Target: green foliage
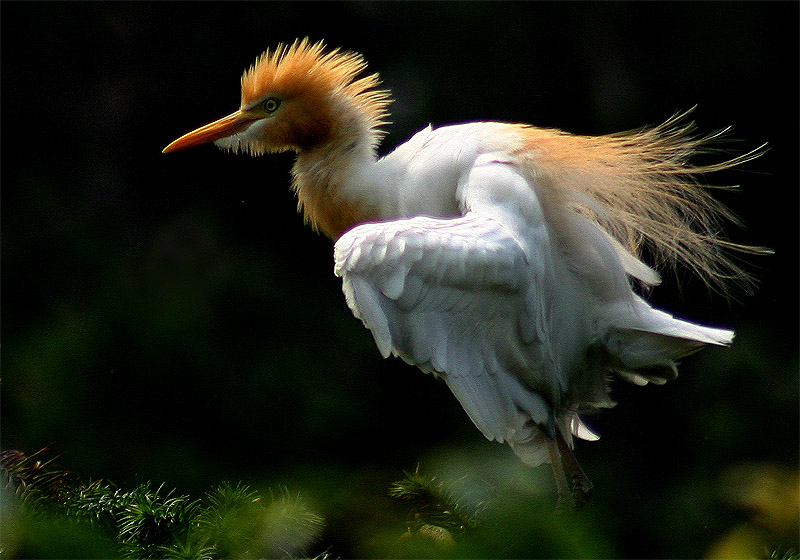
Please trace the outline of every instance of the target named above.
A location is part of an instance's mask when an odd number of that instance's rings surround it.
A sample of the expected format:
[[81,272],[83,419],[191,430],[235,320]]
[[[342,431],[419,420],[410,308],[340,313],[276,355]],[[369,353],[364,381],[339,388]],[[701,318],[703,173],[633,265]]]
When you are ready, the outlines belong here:
[[10,528],[0,547],[1,557],[106,557],[184,559],[209,560],[217,558],[284,557],[301,553],[316,540],[325,525],[323,519],[310,510],[299,495],[291,495],[285,489],[265,500],[259,493],[242,484],[223,483],[210,491],[201,499],[196,499],[144,483],[130,491],[115,489],[100,480],[84,485],[72,474],[54,466],[55,458],[42,462],[43,449],[29,457],[18,451],[3,451],[0,462],[5,478],[3,501],[3,525]]
[[205,500],[205,505],[197,517],[197,530],[210,542],[216,543],[216,555],[223,558],[234,557],[241,552],[242,544],[254,540],[257,534],[263,511],[260,495],[246,486],[239,484],[232,486],[226,482],[208,493]]
[[[199,506],[199,501],[192,501],[186,496],[174,496],[172,491],[166,492],[162,497],[163,485],[152,492],[149,483],[145,483],[129,494],[123,496],[119,509],[115,512],[118,528],[118,539],[124,556],[132,558],[155,558],[176,547],[185,553],[189,542],[189,535],[192,531]],[[195,539],[197,546],[205,544]]]
[[[3,523],[11,528],[12,538],[3,543],[3,557],[109,557],[213,560],[219,558],[292,558],[309,550],[322,534],[325,523],[299,495],[283,488],[263,494],[243,484],[222,483],[198,499],[146,482],[126,492],[100,480],[85,485],[75,476],[54,466],[54,460],[42,461],[45,449],[30,456],[14,451],[2,453],[2,468],[6,478],[4,501],[11,505],[12,516]],[[609,551],[597,537],[583,538],[594,527],[585,520],[553,516],[553,503],[517,489],[503,489],[484,480],[476,482],[459,476],[455,482],[427,475],[418,468],[390,486],[388,493],[398,506],[390,515],[405,516],[405,528],[384,515],[384,525],[362,535],[366,557],[456,557],[609,556]]]
[[[213,560],[221,558],[289,558],[304,554],[317,545],[326,523],[300,495],[283,488],[262,493],[244,484],[223,482],[196,499],[148,482],[126,491],[100,480],[84,485],[76,476],[55,466],[54,459],[44,460],[45,449],[29,456],[14,450],[0,454],[4,483],[0,487],[3,534],[0,543],[0,558],[148,558]],[[334,488],[341,501],[327,504],[332,539],[343,539],[341,518],[356,519],[359,556],[382,558],[607,558],[617,556],[609,536],[609,517],[591,504],[581,512],[556,510],[551,493],[544,491],[527,468],[518,465],[520,476],[514,471],[515,459],[468,474],[457,454],[449,454],[431,462],[432,476],[418,468],[381,491],[385,503],[376,496],[364,497],[360,492],[342,493],[343,485]],[[760,556],[769,560],[799,560],[794,549],[774,548],[783,541],[760,536],[755,542],[772,544]],[[329,473],[325,478],[339,482],[341,476]],[[328,551],[316,557],[327,560]],[[370,527],[370,518],[380,520]]]
[[414,472],[405,472],[405,478],[392,484],[389,490],[389,495],[394,498],[407,504],[410,508],[408,516],[408,525],[409,533],[414,534],[421,531],[441,535],[443,541],[448,539],[441,533],[433,531],[429,527],[437,527],[457,536],[463,536],[478,526],[478,517],[480,505],[471,507],[466,505],[457,498],[433,477],[421,473],[418,466]]
[[453,482],[446,483],[423,473],[418,469],[391,485],[390,495],[408,507],[407,533],[386,549],[386,557],[499,558],[601,558],[613,556],[613,552],[605,540],[604,533],[591,516],[556,509],[551,496],[543,496],[524,488],[494,483],[484,478],[472,480],[467,477],[459,477]]
[[797,550],[789,549],[785,551],[778,550],[774,550],[767,555],[767,560],[796,560],[800,559],[800,554]]
[[324,528],[324,520],[309,509],[299,495],[290,495],[288,489],[283,488],[276,497],[271,493],[271,500],[265,509],[262,536],[262,553],[271,557],[278,556],[283,557],[292,555],[293,551],[304,550],[317,538]]

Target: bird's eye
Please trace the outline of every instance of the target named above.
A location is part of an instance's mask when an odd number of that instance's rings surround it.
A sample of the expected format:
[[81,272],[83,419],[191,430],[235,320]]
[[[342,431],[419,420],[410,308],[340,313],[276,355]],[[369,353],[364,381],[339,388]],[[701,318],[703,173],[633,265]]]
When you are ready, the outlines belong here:
[[268,113],[273,113],[279,108],[280,104],[280,100],[276,98],[267,98],[262,104],[263,109]]

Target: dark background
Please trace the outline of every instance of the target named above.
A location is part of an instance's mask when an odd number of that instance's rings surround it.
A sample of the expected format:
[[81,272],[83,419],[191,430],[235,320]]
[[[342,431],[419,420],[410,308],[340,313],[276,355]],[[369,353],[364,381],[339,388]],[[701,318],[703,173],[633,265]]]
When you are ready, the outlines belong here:
[[586,515],[598,520],[610,554],[637,557],[697,557],[743,517],[725,503],[719,485],[728,470],[749,460],[797,468],[798,154],[798,3],[709,3],[42,3],[2,2],[2,446],[31,452],[50,444],[64,466],[85,478],[106,478],[126,488],[147,479],[196,494],[223,480],[244,480],[259,486],[285,484],[308,492],[330,524],[325,537],[337,556],[365,555],[372,528],[389,523],[392,509],[383,502],[387,485],[421,461],[424,468],[457,449],[475,469],[485,462],[515,464],[510,449],[484,441],[442,383],[394,360],[381,360],[368,332],[350,314],[332,271],[331,242],[304,228],[288,186],[291,155],[255,159],[227,154],[208,146],[165,157],[159,151],[176,136],[238,108],[240,74],[264,49],[305,36],[361,52],[395,97],[384,153],[423,126],[481,119],[525,122],[587,134],[603,134],[657,123],[697,104],[693,117],[703,133],[733,125],[733,154],[769,143],[767,154],[742,168],[708,178],[713,184],[742,184],[740,192],[720,194],[748,226],[728,232],[736,241],[772,247],[775,256],[748,259],[761,284],[754,296],[739,293],[735,301],[709,294],[690,277],[670,278],[651,295],[655,303],[685,317],[738,330],[733,349],[711,349],[684,361],[678,381],[663,387],[614,385],[619,406],[589,421],[604,437],[597,443],[578,443],[578,453],[598,488]]

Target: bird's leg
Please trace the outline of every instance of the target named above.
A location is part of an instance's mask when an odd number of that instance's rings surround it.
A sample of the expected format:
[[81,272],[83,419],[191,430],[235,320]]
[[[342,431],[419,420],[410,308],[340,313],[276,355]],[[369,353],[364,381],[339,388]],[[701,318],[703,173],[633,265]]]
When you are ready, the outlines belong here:
[[573,508],[575,504],[571,495],[565,473],[561,455],[557,441],[557,438],[548,438],[546,440],[557,491],[557,503],[556,505],[557,511]]
[[593,485],[586,475],[579,463],[573,451],[564,438],[560,430],[556,430],[555,440],[557,449],[572,480],[572,499],[577,510],[582,507],[588,502],[592,493]]

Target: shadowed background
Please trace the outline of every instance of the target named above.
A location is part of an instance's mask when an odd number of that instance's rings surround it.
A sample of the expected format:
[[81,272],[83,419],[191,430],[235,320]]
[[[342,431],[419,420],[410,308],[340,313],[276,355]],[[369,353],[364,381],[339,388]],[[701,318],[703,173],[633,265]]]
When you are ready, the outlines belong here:
[[225,479],[306,489],[330,523],[325,541],[341,556],[366,555],[363,540],[397,513],[384,503],[386,486],[420,461],[435,463],[443,450],[465,450],[473,463],[514,460],[508,448],[485,442],[443,384],[395,360],[381,360],[368,332],[349,312],[332,269],[332,245],[303,226],[289,187],[290,154],[255,159],[225,154],[208,145],[165,157],[159,151],[175,137],[238,108],[240,74],[264,49],[305,36],[362,53],[396,99],[382,154],[424,126],[475,120],[526,122],[586,134],[609,133],[661,122],[677,111],[699,105],[693,116],[703,134],[733,125],[732,139],[721,146],[736,154],[769,142],[769,152],[742,168],[707,178],[712,184],[742,184],[741,191],[719,193],[748,226],[728,231],[735,241],[772,247],[775,256],[750,259],[761,283],[754,297],[740,294],[737,302],[709,294],[689,275],[669,276],[650,298],[676,315],[738,330],[733,349],[710,349],[686,360],[676,383],[640,388],[615,383],[616,409],[588,419],[602,441],[578,444],[578,454],[597,488],[587,515],[600,519],[608,554],[637,557],[698,557],[743,516],[725,500],[725,474],[749,461],[797,468],[798,12],[797,3],[244,3],[2,3],[2,446],[32,452],[50,443],[64,466],[86,478],[105,478],[123,486],[149,479],[196,494]]

